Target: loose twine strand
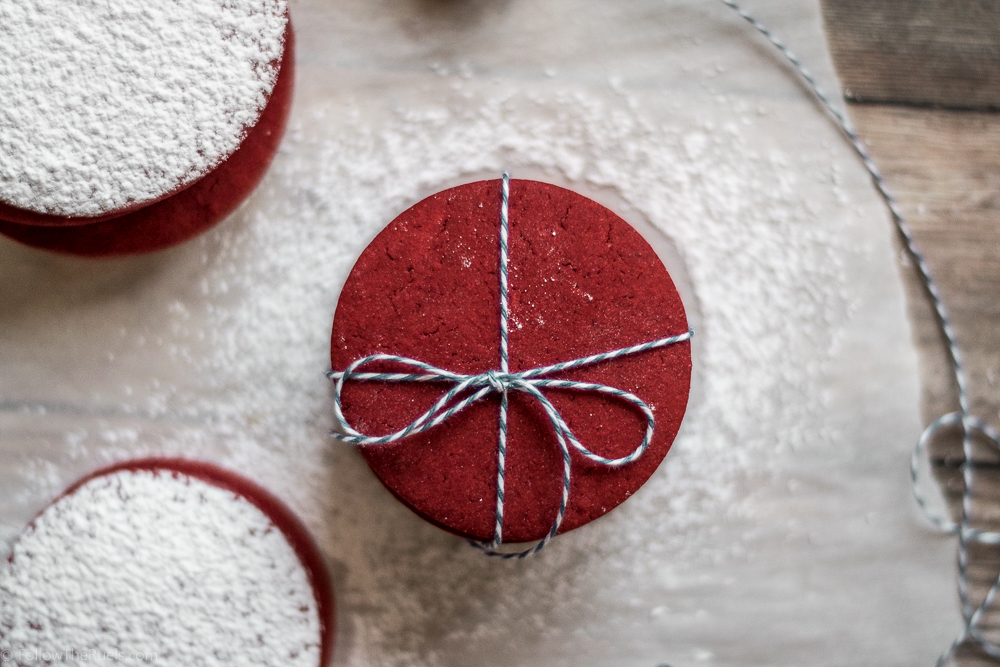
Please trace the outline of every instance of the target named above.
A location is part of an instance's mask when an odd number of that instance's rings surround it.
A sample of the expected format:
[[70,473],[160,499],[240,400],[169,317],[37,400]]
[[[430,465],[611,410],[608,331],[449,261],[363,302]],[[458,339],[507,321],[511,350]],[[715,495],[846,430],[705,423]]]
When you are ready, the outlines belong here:
[[[499,224],[500,370],[471,375],[455,373],[415,359],[388,354],[375,354],[356,360],[343,371],[331,371],[326,375],[335,381],[334,413],[342,432],[330,432],[334,438],[355,445],[375,446],[389,444],[433,428],[493,393],[500,395],[494,538],[490,543],[469,540],[470,544],[490,556],[505,559],[522,559],[539,552],[559,531],[567,511],[571,481],[571,448],[597,464],[614,468],[632,463],[643,455],[651,443],[655,422],[652,409],[636,395],[610,386],[575,381],[543,378],[551,374],[592,365],[690,340],[694,330],[641,344],[516,373],[509,373],[508,342],[509,318],[508,268],[509,212],[509,176],[504,172],[501,182],[501,212]],[[498,550],[503,542],[503,524],[505,497],[505,472],[507,441],[508,395],[510,391],[523,392],[536,400],[544,410],[555,433],[562,457],[562,484],[559,509],[548,533],[531,548],[516,552],[503,552]],[[643,440],[630,454],[619,458],[606,458],[591,451],[579,442],[556,408],[539,389],[554,388],[599,393],[630,403],[646,417],[646,428]],[[342,390],[347,380],[390,382],[445,382],[454,385],[432,407],[405,427],[386,436],[369,436],[356,431],[347,421],[342,410]],[[389,362],[416,368],[424,373],[373,373],[357,372],[361,367],[373,362]]]
[[[784,57],[804,81],[808,89],[846,138],[862,162],[890,213],[908,254],[913,260],[922,283],[933,304],[939,325],[946,340],[958,393],[959,411],[943,415],[926,427],[915,446],[911,459],[911,472],[914,496],[919,507],[936,528],[958,536],[958,591],[964,623],[963,629],[949,647],[937,660],[937,667],[945,665],[964,641],[970,638],[992,657],[1000,659],[1000,646],[983,637],[978,624],[1000,588],[999,574],[981,603],[975,607],[970,599],[968,575],[969,546],[971,542],[1000,546],[1000,533],[979,530],[970,526],[973,497],[973,437],[976,433],[1000,452],[1000,434],[971,414],[967,375],[957,337],[935,281],[907,223],[880,172],[846,116],[836,108],[801,61],[764,25],[733,0],[719,0],[733,10],[768,40]],[[963,489],[960,521],[956,524],[946,513],[933,511],[921,489],[920,464],[928,443],[943,428],[956,425],[961,426],[963,442]]]

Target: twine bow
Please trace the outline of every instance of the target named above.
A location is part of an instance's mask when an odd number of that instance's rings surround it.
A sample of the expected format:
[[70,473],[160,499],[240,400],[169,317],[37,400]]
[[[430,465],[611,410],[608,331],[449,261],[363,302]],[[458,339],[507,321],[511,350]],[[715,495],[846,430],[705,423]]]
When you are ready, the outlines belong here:
[[[455,373],[415,359],[388,354],[375,354],[356,360],[343,371],[331,371],[327,377],[336,381],[334,395],[335,416],[343,432],[332,432],[333,437],[353,445],[385,445],[431,429],[493,393],[501,395],[495,529],[493,542],[469,542],[489,555],[506,559],[522,558],[538,552],[559,532],[568,504],[571,474],[570,447],[597,464],[612,467],[623,466],[640,458],[651,443],[655,420],[651,408],[638,396],[614,387],[598,384],[548,378],[544,376],[670,345],[691,339],[693,331],[599,354],[515,373],[509,373],[508,346],[508,218],[509,176],[504,172],[502,180],[502,196],[500,235],[500,369],[472,375]],[[563,458],[563,480],[559,511],[547,535],[535,546],[522,552],[510,553],[496,551],[502,542],[508,399],[511,390],[528,394],[542,406],[554,431]],[[642,442],[628,455],[618,458],[607,458],[590,451],[577,439],[556,408],[542,392],[541,388],[560,388],[604,394],[630,403],[640,410],[646,418],[646,430]],[[393,382],[445,382],[454,385],[432,407],[399,431],[383,436],[369,436],[357,431],[347,421],[342,410],[342,391],[347,380]],[[358,372],[361,367],[374,362],[391,362],[417,369],[419,373],[394,373]]]

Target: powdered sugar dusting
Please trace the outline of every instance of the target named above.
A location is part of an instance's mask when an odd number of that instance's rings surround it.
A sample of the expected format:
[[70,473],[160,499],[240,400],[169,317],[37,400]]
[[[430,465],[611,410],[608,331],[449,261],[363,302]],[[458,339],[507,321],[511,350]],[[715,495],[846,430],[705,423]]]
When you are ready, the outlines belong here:
[[254,505],[237,495],[188,476],[148,471],[123,471],[96,478],[44,511],[14,545],[11,563],[0,574],[0,653],[15,666],[49,662],[72,664],[125,661],[158,665],[201,665],[207,667],[240,665],[317,667],[319,659],[319,625],[317,609],[307,573],[281,531]]
[[[287,419],[311,404],[309,423],[329,423],[329,387],[315,371],[327,358],[329,324],[338,290],[364,244],[400,210],[444,185],[511,170],[516,177],[539,169],[577,189],[608,188],[674,238],[681,247],[698,300],[686,306],[700,322],[696,371],[705,383],[664,466],[638,495],[600,522],[559,538],[542,561],[519,573],[500,572],[448,534],[432,537],[408,511],[387,512],[378,490],[371,504],[347,500],[348,491],[333,491],[328,511],[338,514],[345,501],[357,515],[349,524],[365,527],[367,557],[338,539],[339,556],[352,563],[352,586],[341,593],[347,604],[372,605],[363,628],[365,648],[346,664],[364,664],[376,654],[386,665],[439,664],[422,652],[441,639],[436,628],[446,617],[450,644],[486,647],[510,633],[556,632],[559,620],[537,626],[531,610],[558,607],[557,618],[589,617],[592,598],[625,594],[642,575],[664,582],[664,562],[707,562],[747,550],[743,542],[708,548],[718,516],[747,517],[753,503],[737,490],[748,478],[769,473],[775,453],[803,444],[819,447],[832,437],[819,387],[838,331],[828,323],[843,317],[846,307],[838,237],[814,217],[789,164],[806,173],[820,168],[827,156],[796,157],[752,147],[740,129],[699,121],[696,135],[681,117],[673,125],[652,123],[626,104],[569,91],[561,94],[505,94],[486,99],[475,111],[454,112],[448,105],[410,103],[376,127],[358,115],[314,109],[306,131],[293,131],[266,192],[281,199],[261,207],[248,230],[209,274],[209,290],[224,284],[226,296],[243,293],[232,308],[212,310],[206,375],[241,387],[231,404],[213,407],[230,411],[233,421],[253,413],[255,438],[313,449],[316,431]],[[497,627],[476,600],[490,599],[508,621]],[[687,149],[691,136],[702,136],[697,154]],[[268,456],[271,466],[288,466],[277,452]],[[337,520],[336,530],[356,530]]]
[[[44,286],[5,296],[3,388],[11,406],[0,426],[20,453],[9,473],[11,512],[48,498],[85,467],[138,454],[179,454],[216,460],[257,480],[289,502],[310,526],[331,562],[338,594],[338,666],[660,665],[929,664],[952,635],[951,545],[920,530],[909,508],[906,464],[911,438],[919,434],[917,375],[885,212],[848,147],[765,50],[747,41],[722,5],[695,0],[583,3],[566,0],[449,3],[303,0],[294,6],[304,61],[290,130],[269,174],[242,212],[187,246],[132,264],[51,266],[7,248],[15,262],[0,263],[7,284]],[[693,401],[673,450],[642,490],[604,518],[558,538],[540,557],[514,566],[484,558],[455,537],[415,517],[381,486],[356,450],[330,441],[329,332],[338,293],[357,256],[382,226],[426,195],[478,178],[498,178],[504,168],[516,178],[546,180],[590,196],[676,250],[670,272],[691,286],[681,292],[695,327]],[[767,0],[771,16],[794,17],[778,32],[822,55],[817,4]],[[590,62],[586,45],[607,43],[611,51]]]
[[173,0],[164,3],[139,0],[19,0],[0,4],[0,87],[4,98],[0,110],[0,200],[23,209],[67,216],[92,216],[160,198],[204,174],[236,149],[248,128],[255,123],[276,80],[286,21],[285,0]]

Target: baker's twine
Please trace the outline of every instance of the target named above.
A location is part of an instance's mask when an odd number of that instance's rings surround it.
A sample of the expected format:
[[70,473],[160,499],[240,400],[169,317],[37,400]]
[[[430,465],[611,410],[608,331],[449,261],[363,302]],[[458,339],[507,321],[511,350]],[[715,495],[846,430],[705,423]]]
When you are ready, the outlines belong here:
[[[509,175],[504,173],[502,179],[502,195],[500,225],[500,369],[472,375],[457,373],[411,358],[388,354],[374,354],[354,361],[343,371],[330,371],[328,377],[336,381],[334,393],[334,413],[342,432],[333,431],[331,435],[341,441],[360,446],[386,445],[429,430],[493,393],[501,395],[498,432],[497,486],[493,542],[468,541],[488,555],[504,559],[521,559],[539,552],[559,531],[568,506],[571,478],[571,448],[594,463],[613,468],[624,466],[637,460],[645,453],[652,440],[655,420],[652,409],[636,395],[608,385],[544,378],[551,374],[592,365],[665,347],[691,339],[694,330],[641,344],[515,373],[509,373],[508,344],[509,298],[508,291]],[[557,514],[546,536],[532,547],[520,552],[504,552],[497,550],[503,542],[503,527],[507,438],[508,394],[511,390],[526,393],[542,406],[555,434],[563,462],[561,497]],[[624,401],[636,407],[646,418],[646,430],[641,443],[628,455],[618,458],[606,458],[588,449],[578,440],[553,404],[540,390],[546,387],[598,393]],[[343,414],[342,395],[344,384],[349,380],[405,383],[416,382],[444,382],[454,385],[431,408],[400,430],[384,436],[369,436],[359,432],[350,425]],[[358,372],[361,367],[374,362],[388,362],[416,368],[420,373],[386,373]]]
[[[1000,659],[1000,646],[983,637],[978,627],[981,619],[1000,588],[1000,573],[979,605],[974,606],[970,600],[968,576],[968,549],[970,541],[1000,546],[1000,534],[976,529],[970,525],[974,481],[973,437],[976,433],[1000,452],[1000,435],[979,419],[971,415],[967,376],[956,334],[930,270],[914,239],[912,231],[865,146],[852,128],[848,118],[836,108],[801,61],[759,21],[732,0],[719,0],[735,11],[769,41],[795,69],[809,90],[851,145],[869,174],[878,193],[886,204],[908,254],[914,262],[924,287],[932,302],[940,328],[946,340],[958,394],[959,410],[942,416],[926,427],[915,446],[911,460],[914,497],[921,510],[937,528],[958,537],[958,591],[964,622],[963,629],[950,646],[938,659],[936,666],[941,667],[949,661],[959,646],[967,639],[974,641],[990,656]],[[955,523],[946,515],[932,511],[920,487],[921,473],[920,462],[925,453],[928,442],[944,427],[953,425],[961,428],[963,436],[963,489],[960,521]]]

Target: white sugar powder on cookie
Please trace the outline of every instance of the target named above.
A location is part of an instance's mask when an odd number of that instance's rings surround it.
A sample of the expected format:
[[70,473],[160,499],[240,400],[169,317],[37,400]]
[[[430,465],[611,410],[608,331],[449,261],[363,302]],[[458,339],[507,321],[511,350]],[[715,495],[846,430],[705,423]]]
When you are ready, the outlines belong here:
[[23,209],[65,216],[94,216],[157,199],[197,179],[235,151],[248,129],[256,122],[274,86],[283,49],[287,17],[285,0],[173,0],[164,3],[141,0],[14,0],[0,4],[0,201]]
[[103,656],[123,656],[158,665],[314,667],[319,663],[320,626],[317,607],[307,572],[283,533],[256,506],[240,496],[188,476],[146,471],[123,471],[96,478],[48,508],[33,523],[14,546],[11,562],[0,573],[0,651],[15,664],[40,662],[47,653],[54,662],[89,663]]

